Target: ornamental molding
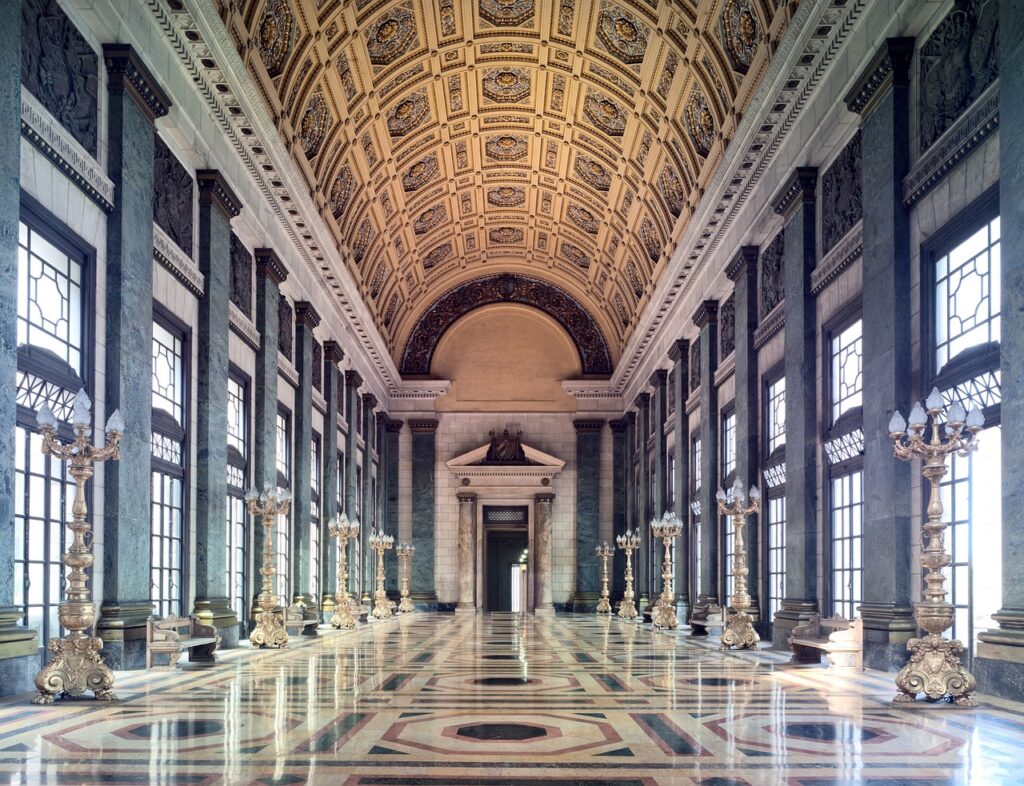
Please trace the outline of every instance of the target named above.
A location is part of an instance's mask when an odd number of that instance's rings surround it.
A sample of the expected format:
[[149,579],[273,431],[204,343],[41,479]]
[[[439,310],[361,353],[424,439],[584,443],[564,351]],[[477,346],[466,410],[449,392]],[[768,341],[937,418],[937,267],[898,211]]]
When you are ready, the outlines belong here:
[[719,363],[719,365],[715,371],[713,377],[713,381],[716,388],[721,386],[728,378],[732,376],[735,370],[735,352],[731,352],[729,356]]
[[863,222],[860,221],[825,255],[821,259],[811,274],[811,293],[817,296],[834,281],[858,259],[862,257],[863,251]]
[[277,355],[278,367],[278,374],[295,389],[298,389],[300,381],[298,371],[290,360],[278,351]]
[[488,442],[472,450],[462,454],[446,462],[446,467],[456,477],[461,479],[464,486],[473,484],[499,486],[547,485],[544,481],[549,481],[559,474],[565,467],[565,461],[524,443],[520,443],[528,464],[484,464],[492,444]]
[[191,293],[197,298],[202,297],[205,290],[205,278],[196,265],[166,233],[154,222],[153,227],[153,249],[154,259],[163,267]]
[[785,302],[781,301],[772,310],[761,319],[760,323],[754,332],[753,339],[755,349],[759,349],[765,345],[773,336],[784,328],[785,322]]
[[243,312],[233,303],[229,302],[229,327],[244,343],[254,351],[258,351],[261,344],[261,335],[255,326]]
[[98,162],[43,106],[23,85],[21,91],[21,134],[49,160],[61,172],[92,201],[108,214],[113,211],[114,185]]
[[403,380],[395,391],[391,393],[391,400],[433,401],[449,393],[451,388],[451,382],[447,380],[419,380],[407,381]]

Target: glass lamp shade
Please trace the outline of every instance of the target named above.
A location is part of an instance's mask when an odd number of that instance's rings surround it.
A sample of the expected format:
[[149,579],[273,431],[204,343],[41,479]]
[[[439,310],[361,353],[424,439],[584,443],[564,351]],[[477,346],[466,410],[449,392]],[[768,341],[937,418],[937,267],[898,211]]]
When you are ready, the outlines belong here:
[[73,411],[73,424],[76,426],[88,426],[91,422],[91,414],[90,414],[92,402],[83,387],[77,393],[74,400]]
[[754,501],[760,500],[760,491],[756,485],[752,485],[749,491],[749,498]]
[[911,411],[908,420],[909,427],[923,427],[927,422],[927,414],[920,403],[916,403]]
[[907,427],[906,421],[899,411],[895,411],[890,419],[888,428],[890,434],[899,434],[904,432]]
[[53,414],[47,403],[44,402],[37,412],[36,420],[41,429],[56,429],[58,422],[56,418]]
[[974,407],[966,416],[966,426],[970,429],[981,429],[984,425],[985,418],[981,408]]
[[964,423],[966,416],[966,412],[963,406],[957,401],[952,404],[949,408],[947,414],[949,422],[955,424],[960,424]]
[[721,488],[719,488],[716,493],[716,499],[721,502],[726,502],[726,495],[725,491]]
[[937,387],[934,387],[924,403],[928,411],[941,410],[944,405],[944,400],[940,392]]
[[105,430],[108,434],[124,434],[125,424],[119,409],[115,409],[108,419]]

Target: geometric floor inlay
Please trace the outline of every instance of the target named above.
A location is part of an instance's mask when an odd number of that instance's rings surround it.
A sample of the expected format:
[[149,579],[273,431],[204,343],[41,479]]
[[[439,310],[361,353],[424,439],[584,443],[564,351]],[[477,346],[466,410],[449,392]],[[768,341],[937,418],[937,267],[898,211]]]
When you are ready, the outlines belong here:
[[118,673],[118,702],[72,701],[36,708],[25,695],[0,701],[0,783],[93,784],[334,784],[348,786],[831,786],[850,783],[897,786],[1024,784],[1024,706],[982,697],[978,709],[893,706],[893,675],[874,672],[836,674],[819,667],[786,669],[784,652],[721,652],[713,638],[696,639],[592,615],[560,615],[548,620],[517,616],[416,614],[347,631],[321,628],[320,637],[294,639],[284,651],[237,650],[220,654],[220,664],[206,671]]

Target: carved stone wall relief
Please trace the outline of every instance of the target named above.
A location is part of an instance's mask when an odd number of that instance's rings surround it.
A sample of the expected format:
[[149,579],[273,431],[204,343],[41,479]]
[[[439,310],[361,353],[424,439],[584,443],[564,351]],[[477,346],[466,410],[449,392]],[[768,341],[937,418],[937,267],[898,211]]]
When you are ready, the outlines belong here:
[[230,300],[247,318],[252,319],[252,287],[253,263],[252,256],[236,235],[232,232],[230,236]]
[[735,350],[735,295],[731,294],[723,303],[719,311],[719,341],[720,345],[719,354],[720,359],[725,358]]
[[183,251],[191,257],[193,253],[193,178],[157,134],[155,141],[154,156],[154,221]]
[[759,317],[763,318],[782,302],[784,296],[783,273],[784,229],[780,231],[762,251],[760,260],[759,281]]
[[294,319],[294,314],[292,306],[284,295],[280,295],[278,306],[278,351],[290,361],[293,357]]
[[821,220],[822,255],[827,253],[862,219],[861,160],[861,135],[859,129],[822,177]]

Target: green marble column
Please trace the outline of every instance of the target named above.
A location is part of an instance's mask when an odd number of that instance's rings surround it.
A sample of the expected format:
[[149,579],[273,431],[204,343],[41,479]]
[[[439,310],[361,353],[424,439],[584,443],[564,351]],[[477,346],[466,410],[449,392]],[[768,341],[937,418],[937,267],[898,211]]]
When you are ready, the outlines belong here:
[[193,613],[206,624],[211,624],[219,630],[222,648],[232,648],[238,645],[238,620],[230,605],[227,582],[227,411],[229,326],[228,314],[230,269],[230,221],[240,213],[241,203],[217,170],[198,170],[196,174],[199,198],[199,267],[205,281],[204,293],[198,302],[196,391],[197,395],[196,430],[197,453],[195,471],[196,548],[195,573],[196,599]]
[[346,370],[345,375],[345,408],[347,427],[345,443],[345,455],[346,465],[344,498],[346,514],[350,520],[358,518],[361,526],[358,536],[350,539],[348,546],[349,588],[354,597],[361,598],[367,589],[362,583],[362,574],[359,563],[355,558],[357,552],[356,543],[364,543],[369,534],[370,528],[369,519],[364,519],[360,505],[360,492],[357,481],[358,475],[358,436],[359,427],[357,414],[359,397],[358,391],[362,384],[362,377],[354,370]]
[[332,340],[326,340],[323,347],[323,391],[326,405],[321,455],[321,487],[322,493],[321,506],[323,521],[320,562],[321,570],[321,612],[324,620],[329,620],[334,611],[334,596],[337,585],[337,543],[329,534],[328,523],[340,512],[338,502],[339,495],[337,469],[338,455],[338,416],[339,404],[343,396],[343,378],[339,365],[345,356],[339,344]]
[[650,405],[651,395],[646,391],[639,394],[633,402],[637,409],[633,432],[638,444],[634,468],[635,475],[632,486],[634,493],[634,526],[640,534],[640,546],[633,556],[634,561],[635,589],[637,608],[641,615],[650,616],[649,606],[652,602],[650,564],[651,536],[649,524],[652,516],[652,502],[649,491],[650,481],[649,463]]
[[437,420],[409,420],[412,442],[411,490],[412,494],[412,544],[416,549],[412,567],[411,595],[417,610],[436,610],[438,604],[435,583],[435,473]]
[[585,419],[574,421],[576,436],[576,519],[575,523],[576,569],[575,586],[571,606],[573,612],[594,612],[600,593],[600,565],[595,551],[600,542],[599,530],[600,522],[600,477],[601,439],[604,420]]
[[[399,475],[399,440],[404,421],[390,418],[386,413],[379,413],[379,440],[381,456],[380,463],[381,477],[379,481],[382,488],[381,499],[383,529],[394,536],[396,545],[400,542],[398,535]],[[386,588],[391,596],[397,596],[400,591],[397,556],[393,550],[390,554],[390,559],[386,559],[387,571],[387,581]],[[415,553],[412,559],[416,559]]]
[[[675,497],[673,510],[681,522],[689,522],[690,486],[689,459],[690,433],[689,418],[686,412],[686,401],[689,388],[689,371],[688,367],[690,348],[689,340],[681,339],[673,342],[668,354],[674,365],[670,372],[673,381],[672,394],[674,398],[672,419],[675,443],[675,474],[674,479]],[[675,587],[677,599],[677,616],[681,624],[685,624],[689,617],[691,602],[689,589],[690,575],[690,544],[689,527],[684,525],[684,530],[676,545],[675,576]]]
[[[376,502],[373,493],[373,458],[376,446],[375,422],[374,411],[377,401],[374,395],[365,392],[361,397],[361,407],[362,421],[361,432],[364,442],[362,468],[361,509],[363,513],[363,565],[362,569],[364,591],[369,591],[372,597],[375,585],[376,558],[374,552],[369,547],[368,537],[373,525],[380,529],[382,523],[374,518]],[[385,563],[393,556],[393,552],[385,555]]]
[[[294,427],[293,490],[292,512],[294,524],[292,546],[292,582],[293,602],[304,604],[304,620],[319,619],[318,599],[311,591],[311,575],[310,532],[312,493],[313,385],[313,345],[315,329],[322,319],[311,303],[304,301],[295,301],[295,356],[299,382],[295,395]],[[302,633],[308,636],[317,636],[316,626],[304,626]]]
[[115,670],[143,667],[145,658],[145,622],[154,610],[150,602],[150,544],[153,267],[154,121],[168,112],[171,102],[129,45],[112,44],[103,46],[108,76],[108,171],[114,184],[114,208],[107,222],[105,389],[107,412],[119,408],[127,425],[120,445],[120,461],[107,463],[104,475],[104,548],[103,601],[95,630],[104,642],[103,660]]
[[[613,435],[612,450],[612,525],[613,539],[610,544],[615,546],[614,537],[624,533],[628,526],[627,496],[629,455],[628,442],[629,422],[624,417],[609,423]],[[624,582],[625,559],[623,552],[616,547],[609,567],[610,573],[610,593],[613,610],[617,609],[616,604],[621,600],[625,589]]]
[[713,379],[718,363],[718,302],[705,299],[697,309],[692,320],[699,331],[700,373],[701,475],[700,503],[701,507],[701,548],[698,558],[701,562],[700,583],[697,605],[702,612],[710,605],[720,605],[719,587],[720,583],[720,518],[717,508],[716,493],[720,482],[718,446],[719,424],[718,392]]

